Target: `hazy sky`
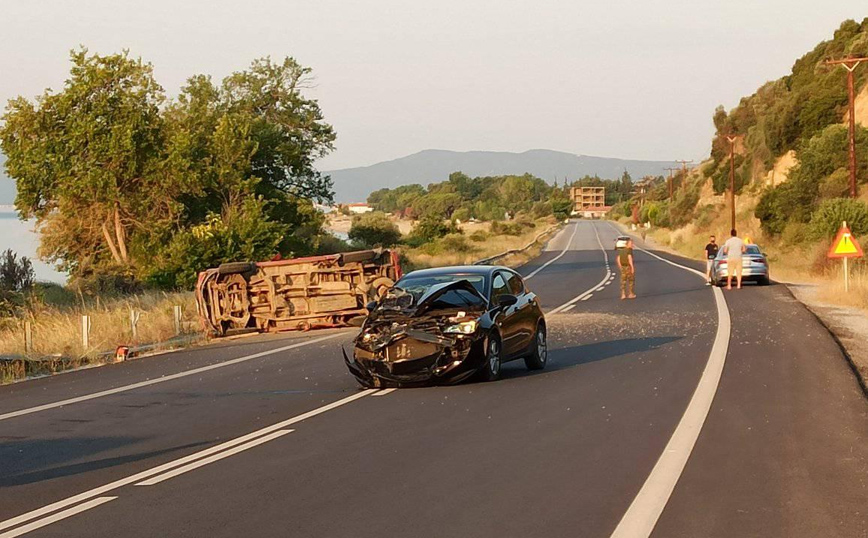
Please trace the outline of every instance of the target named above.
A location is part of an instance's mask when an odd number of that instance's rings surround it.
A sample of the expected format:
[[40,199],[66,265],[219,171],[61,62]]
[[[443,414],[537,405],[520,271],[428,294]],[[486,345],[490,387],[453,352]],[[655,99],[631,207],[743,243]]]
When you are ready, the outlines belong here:
[[645,159],[699,159],[709,154],[712,109],[719,104],[731,107],[766,80],[786,75],[795,59],[832,34],[843,19],[868,17],[866,0],[631,0],[537,0],[337,1],[111,0],[0,0],[0,103],[20,94],[31,98],[47,87],[60,88],[68,70],[68,50],[81,44],[95,52],[108,53],[126,48],[154,64],[157,79],[174,96],[187,76],[205,72],[218,79],[261,56],[291,56],[314,69],[315,86],[311,91],[338,132],[337,150],[319,164],[324,169],[366,165],[429,148],[516,151],[544,148],[591,155]]

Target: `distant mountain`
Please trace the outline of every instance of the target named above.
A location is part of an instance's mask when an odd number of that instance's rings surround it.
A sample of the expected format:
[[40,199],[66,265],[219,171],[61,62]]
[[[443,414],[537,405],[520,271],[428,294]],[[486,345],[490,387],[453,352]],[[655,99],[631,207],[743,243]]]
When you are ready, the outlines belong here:
[[15,183],[5,175],[4,167],[5,157],[0,153],[0,206],[5,205],[10,205],[14,204],[16,194]]
[[645,161],[587,156],[548,150],[532,150],[521,153],[483,151],[460,152],[441,150],[425,150],[405,157],[364,167],[337,170],[326,172],[333,178],[336,202],[363,202],[372,191],[383,188],[392,188],[406,184],[419,183],[423,185],[448,179],[450,173],[460,171],[472,177],[530,173],[549,182],[556,178],[561,182],[566,177],[572,180],[588,175],[609,179],[620,177],[626,169],[635,180],[645,175],[663,175],[665,167],[673,165],[671,161]]

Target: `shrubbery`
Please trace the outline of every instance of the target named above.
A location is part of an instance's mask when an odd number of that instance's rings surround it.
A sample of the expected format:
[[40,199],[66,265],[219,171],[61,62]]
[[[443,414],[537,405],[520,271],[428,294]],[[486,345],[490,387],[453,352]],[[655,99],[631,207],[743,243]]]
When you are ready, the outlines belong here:
[[352,225],[348,235],[355,245],[362,248],[371,248],[380,246],[385,247],[393,246],[400,242],[401,238],[401,234],[397,226],[383,212],[373,212],[359,215],[353,218]]
[[848,198],[839,198],[824,201],[814,213],[811,219],[810,226],[812,235],[818,239],[829,239],[835,236],[844,221],[855,236],[862,237],[868,234],[868,204],[859,200]]

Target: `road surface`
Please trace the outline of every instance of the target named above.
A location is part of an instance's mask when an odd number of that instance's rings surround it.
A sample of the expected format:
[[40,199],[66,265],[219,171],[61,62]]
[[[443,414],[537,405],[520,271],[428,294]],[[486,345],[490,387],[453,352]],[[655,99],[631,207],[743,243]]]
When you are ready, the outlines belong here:
[[0,536],[171,536],[430,537],[578,536],[733,537],[868,536],[868,405],[832,336],[780,285],[716,292],[689,269],[697,264],[658,253],[636,251],[637,301],[620,301],[612,244],[618,233],[610,223],[582,221],[568,225],[538,258],[521,269],[549,312],[550,364],[544,372],[527,372],[521,362],[507,364],[500,382],[396,391],[360,391],[344,367],[339,348],[351,341],[353,330],[259,336],[0,388]]

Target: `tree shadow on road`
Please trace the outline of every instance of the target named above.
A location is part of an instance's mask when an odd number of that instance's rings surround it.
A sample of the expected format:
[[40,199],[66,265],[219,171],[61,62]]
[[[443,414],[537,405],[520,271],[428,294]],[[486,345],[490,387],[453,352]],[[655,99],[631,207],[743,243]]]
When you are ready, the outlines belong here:
[[[134,462],[178,451],[197,447],[208,442],[199,442],[146,452],[138,452],[122,456],[96,459],[69,464],[62,463],[86,458],[94,453],[118,448],[139,440],[134,438],[108,437],[82,439],[66,439],[27,440],[4,442],[0,454],[0,460],[4,460],[0,468],[0,488],[30,484],[52,479],[75,475]],[[30,465],[30,470],[24,470],[29,463],[13,456],[18,454],[31,454],[28,460],[39,460],[39,465]],[[31,455],[46,456],[36,458]],[[45,464],[54,466],[45,468]]]

